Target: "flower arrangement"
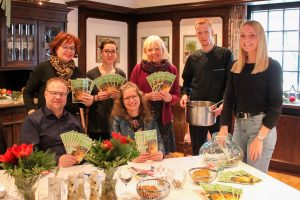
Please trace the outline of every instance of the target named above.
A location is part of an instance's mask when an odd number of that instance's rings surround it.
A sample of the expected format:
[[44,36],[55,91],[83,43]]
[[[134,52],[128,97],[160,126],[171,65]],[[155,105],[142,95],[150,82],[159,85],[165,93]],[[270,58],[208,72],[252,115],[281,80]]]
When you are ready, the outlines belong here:
[[0,156],[0,164],[6,172],[15,179],[15,184],[21,194],[26,199],[33,199],[34,193],[33,186],[38,179],[41,173],[52,169],[56,166],[55,155],[47,152],[33,150],[33,144],[28,144],[30,145],[24,144],[19,145],[14,144],[12,147],[7,149],[6,153]]
[[112,132],[112,137],[110,140],[98,141],[94,141],[93,145],[87,154],[86,154],[84,159],[88,161],[98,167],[106,169],[119,167],[119,166],[127,164],[127,162],[137,157],[139,154],[138,150],[137,150],[135,141],[130,138],[131,137],[123,136],[119,133]]

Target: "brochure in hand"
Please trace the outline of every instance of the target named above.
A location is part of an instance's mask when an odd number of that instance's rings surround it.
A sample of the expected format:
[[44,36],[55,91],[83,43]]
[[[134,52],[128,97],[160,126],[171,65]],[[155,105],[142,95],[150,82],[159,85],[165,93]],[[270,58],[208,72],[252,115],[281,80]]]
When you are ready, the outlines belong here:
[[78,163],[80,163],[87,152],[88,152],[92,145],[92,139],[90,138],[86,135],[85,134],[74,131],[70,131],[60,135],[61,138],[67,153],[75,156]]
[[176,75],[172,74],[173,73],[159,71],[159,72],[152,73],[152,74],[146,77],[147,80],[149,84],[152,89],[152,91],[158,91],[163,90],[167,92],[169,92],[176,78]]
[[141,131],[135,132],[135,139],[137,146],[137,148],[141,154],[142,153],[147,152],[151,154],[157,152],[158,150],[158,148],[157,133],[155,129],[153,130]]
[[94,80],[94,83],[97,87],[99,91],[106,91],[110,93],[114,90],[118,90],[121,86],[122,85],[125,83],[126,79],[120,75],[118,74],[109,74],[101,76]]
[[239,200],[241,196],[242,192],[242,189],[236,188],[230,186],[218,184],[206,184],[202,183],[201,186],[205,192],[207,199],[212,200],[220,199],[225,200]]
[[90,94],[94,87],[94,85],[93,81],[87,78],[76,78],[78,79],[71,80],[72,99],[72,102],[75,103],[81,103],[78,98],[83,94],[81,93],[86,93]]
[[220,182],[234,183],[241,184],[253,184],[261,181],[262,180],[250,174],[243,170],[238,170],[240,171],[229,171],[223,172],[219,175],[218,180]]

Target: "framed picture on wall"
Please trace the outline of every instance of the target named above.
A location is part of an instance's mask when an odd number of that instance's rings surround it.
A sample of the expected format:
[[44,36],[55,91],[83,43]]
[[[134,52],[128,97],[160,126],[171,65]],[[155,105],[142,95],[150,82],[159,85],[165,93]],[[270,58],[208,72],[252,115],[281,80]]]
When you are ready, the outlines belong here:
[[117,59],[117,63],[120,63],[120,37],[103,36],[97,35],[96,36],[96,63],[101,63],[102,61],[100,46],[102,42],[106,39],[109,39],[115,41],[118,47],[117,56],[118,56]]
[[[201,45],[196,35],[184,35],[183,38],[183,62],[185,63],[189,55],[195,51],[201,48]],[[217,44],[217,36],[215,33],[213,36],[213,43],[216,44]]]
[[[169,53],[169,36],[159,36],[164,42]],[[143,46],[144,42],[147,37],[142,37],[141,40],[141,58],[143,54]]]

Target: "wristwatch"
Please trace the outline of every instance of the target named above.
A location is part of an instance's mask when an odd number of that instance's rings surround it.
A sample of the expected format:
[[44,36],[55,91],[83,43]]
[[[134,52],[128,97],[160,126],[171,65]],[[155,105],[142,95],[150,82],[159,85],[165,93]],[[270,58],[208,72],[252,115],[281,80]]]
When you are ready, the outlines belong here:
[[258,134],[257,137],[258,142],[259,141],[263,141],[265,137],[261,134]]

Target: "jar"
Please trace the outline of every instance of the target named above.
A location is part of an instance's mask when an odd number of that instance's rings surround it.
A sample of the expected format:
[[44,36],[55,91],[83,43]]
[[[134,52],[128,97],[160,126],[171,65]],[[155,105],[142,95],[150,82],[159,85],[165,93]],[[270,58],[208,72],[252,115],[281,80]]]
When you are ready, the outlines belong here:
[[219,136],[217,136],[217,133],[213,133],[212,140],[208,141],[202,145],[200,149],[199,154],[203,159],[206,164],[211,165],[217,169],[238,166],[239,162],[243,160],[244,156],[243,150],[236,144],[232,142],[232,134],[229,133],[228,135],[223,137]]

